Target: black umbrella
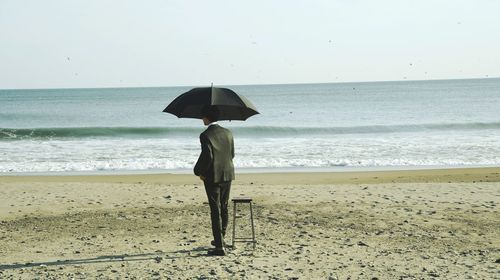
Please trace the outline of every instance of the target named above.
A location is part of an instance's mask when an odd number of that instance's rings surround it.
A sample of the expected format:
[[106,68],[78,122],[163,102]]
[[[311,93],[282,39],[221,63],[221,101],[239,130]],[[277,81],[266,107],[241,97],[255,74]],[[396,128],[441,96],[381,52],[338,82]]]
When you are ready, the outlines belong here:
[[243,96],[236,93],[230,89],[213,87],[201,87],[199,88],[194,88],[182,94],[172,101],[163,111],[164,112],[170,113],[180,118],[191,118],[202,119],[202,108],[208,105],[217,107],[220,112],[219,120],[245,120],[254,115],[259,113],[253,104]]

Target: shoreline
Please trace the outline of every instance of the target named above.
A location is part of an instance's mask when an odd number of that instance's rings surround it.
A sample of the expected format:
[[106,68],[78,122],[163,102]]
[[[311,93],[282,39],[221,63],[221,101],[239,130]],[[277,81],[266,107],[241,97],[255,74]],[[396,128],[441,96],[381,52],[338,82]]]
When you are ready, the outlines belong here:
[[[424,170],[437,170],[460,169],[493,168],[500,168],[500,165],[488,165],[407,165],[385,166],[346,166],[324,167],[255,167],[235,168],[235,172],[242,174],[269,173],[325,173],[330,172],[334,173],[341,172],[362,172],[385,171],[401,171]],[[114,170],[72,171],[21,172],[0,172],[0,178],[7,176],[82,176],[87,175],[91,176],[108,175],[142,175],[165,174],[193,174],[192,168],[185,168],[183,169],[157,169],[135,170]]]
[[[472,183],[481,182],[500,182],[500,167],[413,167],[415,168],[387,169],[348,169],[326,170],[322,169],[310,170],[255,170],[248,172],[237,170],[235,184],[302,184],[306,185],[325,184],[358,184],[363,183],[367,184],[386,183],[427,183],[432,182],[453,183],[468,182]],[[163,171],[153,172],[142,171],[130,173],[65,173],[54,174],[50,173],[36,174],[16,174],[0,175],[0,181],[5,183],[16,182],[70,182],[143,183],[191,184],[200,182],[198,178],[189,172],[180,173],[172,173]]]

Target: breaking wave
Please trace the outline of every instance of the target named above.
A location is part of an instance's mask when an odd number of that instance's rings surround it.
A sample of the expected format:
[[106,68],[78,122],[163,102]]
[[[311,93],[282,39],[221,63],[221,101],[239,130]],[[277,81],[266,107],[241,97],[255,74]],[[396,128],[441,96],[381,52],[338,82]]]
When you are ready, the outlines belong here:
[[[493,122],[491,123],[459,123],[437,124],[401,125],[383,125],[363,126],[341,127],[288,127],[266,126],[231,127],[231,129],[236,136],[253,137],[277,137],[321,135],[354,134],[374,134],[428,131],[481,130],[500,130],[500,122]],[[204,127],[62,127],[58,128],[24,128],[20,129],[8,128],[0,128],[0,140],[16,140],[66,138],[92,138],[96,137],[117,138],[133,138],[168,137],[196,135],[203,131]]]

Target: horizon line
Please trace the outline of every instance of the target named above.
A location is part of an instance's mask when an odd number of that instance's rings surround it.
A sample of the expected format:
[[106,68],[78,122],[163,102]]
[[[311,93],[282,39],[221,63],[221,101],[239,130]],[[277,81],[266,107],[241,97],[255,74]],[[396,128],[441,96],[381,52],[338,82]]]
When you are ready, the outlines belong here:
[[[416,82],[439,81],[469,80],[500,79],[500,75],[499,77],[490,77],[468,78],[458,78],[436,79],[430,79],[422,80],[424,79],[409,80],[405,79],[401,80],[378,80],[339,82],[309,82],[287,83],[276,83],[254,84],[221,84],[217,85],[218,87],[249,86],[272,86],[295,85],[302,85],[325,84],[341,84],[364,83],[375,83],[398,82]],[[200,87],[200,85],[173,85],[171,86],[116,86],[94,87],[67,87],[55,88],[51,87],[33,88],[0,88],[0,91],[9,90],[58,90],[91,89],[107,89],[144,88],[181,88]]]

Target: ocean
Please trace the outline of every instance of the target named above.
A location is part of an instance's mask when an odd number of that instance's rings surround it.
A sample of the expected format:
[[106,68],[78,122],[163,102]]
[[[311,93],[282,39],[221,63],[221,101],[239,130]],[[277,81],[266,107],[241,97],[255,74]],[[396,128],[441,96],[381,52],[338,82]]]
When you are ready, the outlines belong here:
[[[311,169],[384,168],[439,166],[448,167],[483,166],[500,166],[500,79],[455,80],[308,84],[228,86],[232,89],[250,99],[261,113],[245,121],[225,121],[220,123],[234,133],[236,155],[234,162],[237,170]],[[56,89],[0,90],[0,174],[43,172],[119,172],[148,171],[186,172],[193,168],[200,151],[199,135],[204,129],[201,120],[181,119],[161,111],[176,97],[191,87],[161,87],[153,88]]]

